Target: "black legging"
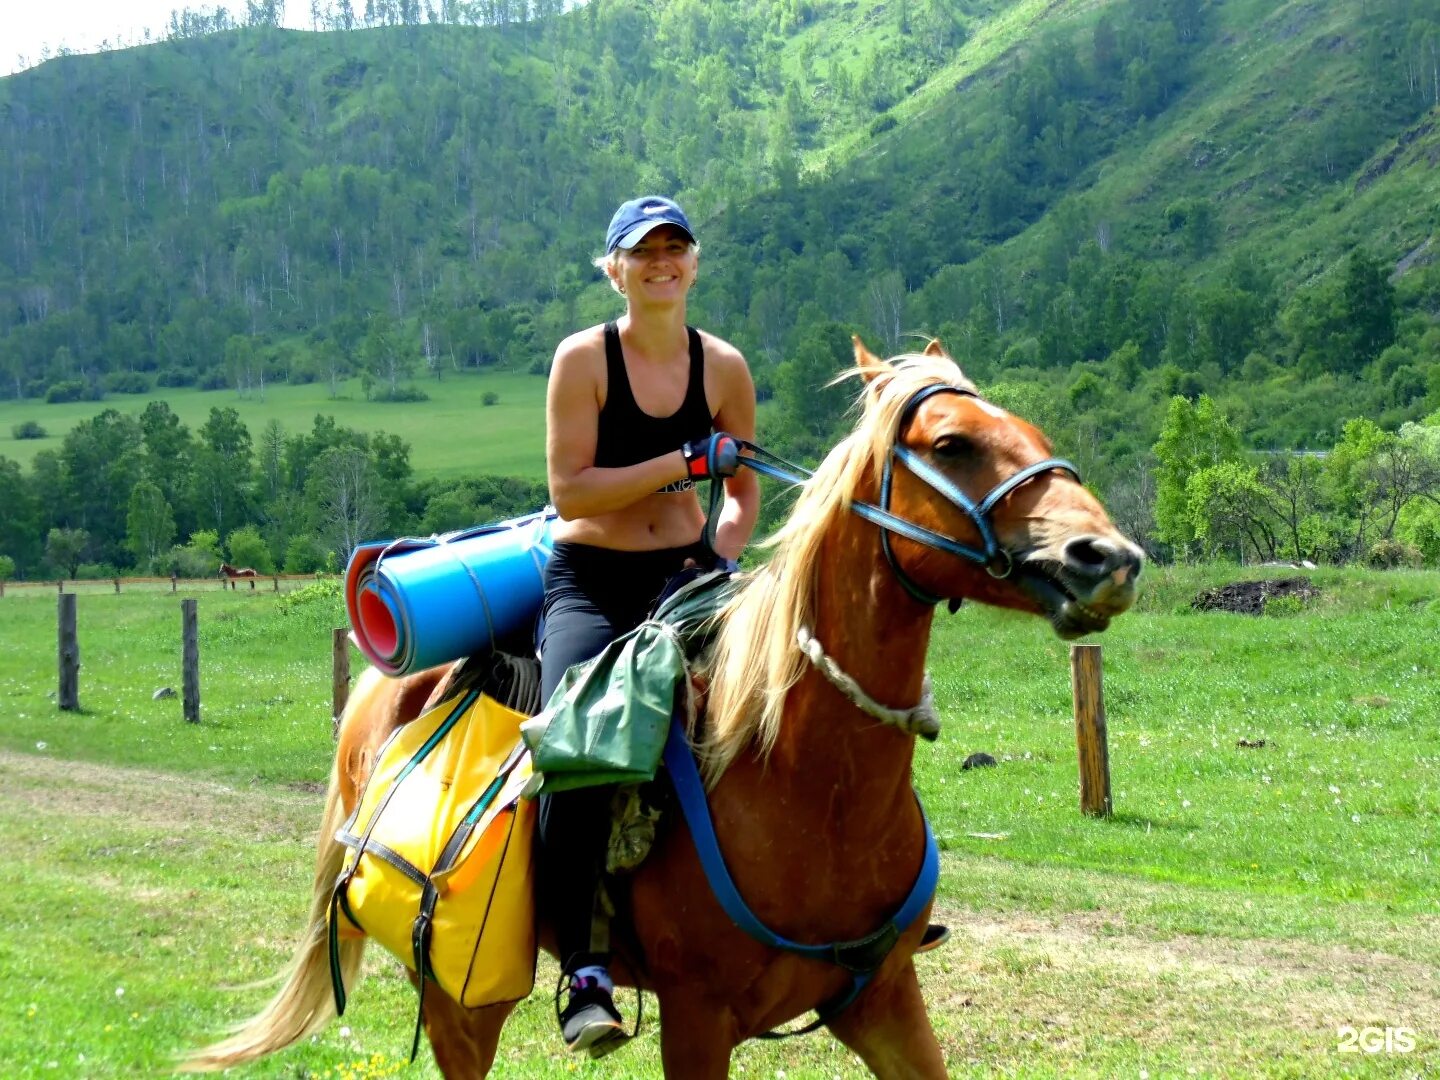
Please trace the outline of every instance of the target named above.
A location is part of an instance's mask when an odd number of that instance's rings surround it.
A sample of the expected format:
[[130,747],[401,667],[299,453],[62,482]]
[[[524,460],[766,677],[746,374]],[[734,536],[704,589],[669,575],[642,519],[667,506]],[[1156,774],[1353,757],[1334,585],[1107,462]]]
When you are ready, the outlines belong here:
[[[686,547],[645,552],[625,552],[560,541],[546,566],[542,657],[542,700],[547,703],[568,667],[596,656],[607,644],[643,622],[668,581],[691,559],[708,568],[715,556],[703,542]],[[539,811],[538,899],[555,928],[562,966],[568,973],[586,965],[607,963],[608,954],[592,950],[592,923],[609,834],[613,785],[576,789],[541,797]]]

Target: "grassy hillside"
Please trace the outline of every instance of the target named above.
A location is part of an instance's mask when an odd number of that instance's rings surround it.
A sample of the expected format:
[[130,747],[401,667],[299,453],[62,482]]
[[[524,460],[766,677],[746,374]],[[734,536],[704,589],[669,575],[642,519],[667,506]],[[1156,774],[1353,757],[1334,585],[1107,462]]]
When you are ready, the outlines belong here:
[[[150,400],[164,400],[182,423],[197,431],[213,408],[234,408],[255,437],[273,419],[291,436],[306,433],[317,414],[332,416],[341,426],[369,432],[385,432],[403,438],[411,447],[411,465],[421,479],[456,480],[483,475],[544,479],[544,380],[528,374],[482,372],[447,375],[442,381],[428,380],[418,385],[430,396],[428,401],[395,403],[366,401],[356,378],[341,383],[338,396],[331,398],[327,384],[288,385],[283,383],[266,386],[263,398],[256,392],[242,398],[233,391],[204,392],[189,388],[164,389],[147,395],[115,395],[104,405],[138,417]],[[66,432],[78,422],[93,416],[99,406],[90,401],[51,405],[29,400],[0,402],[0,455],[28,466],[41,450],[59,450]],[[48,434],[44,439],[14,439],[13,428],[28,421],[38,423]],[[495,405],[484,405],[487,393],[498,396]]]

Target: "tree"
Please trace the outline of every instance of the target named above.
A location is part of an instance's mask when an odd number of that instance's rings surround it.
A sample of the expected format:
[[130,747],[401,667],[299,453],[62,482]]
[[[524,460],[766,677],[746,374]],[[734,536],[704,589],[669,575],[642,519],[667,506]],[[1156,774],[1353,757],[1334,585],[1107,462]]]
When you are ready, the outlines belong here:
[[1201,394],[1195,404],[1180,396],[1172,397],[1162,430],[1153,450],[1157,462],[1155,516],[1157,539],[1181,549],[1198,538],[1187,486],[1192,475],[1203,469],[1240,458],[1240,442],[1238,434],[1208,395]]
[[163,554],[170,548],[176,534],[175,519],[160,487],[148,479],[141,479],[132,489],[128,505],[126,545],[135,557],[136,564],[143,572],[153,570]]
[[853,346],[843,327],[835,323],[827,323],[807,330],[775,373],[774,412],[767,426],[766,444],[773,440],[778,452],[785,456],[816,460],[834,443],[850,394],[844,386],[829,385],[833,379],[848,367],[853,355]]
[[1364,553],[1368,533],[1381,512],[1382,497],[1376,464],[1387,444],[1394,436],[1386,433],[1374,422],[1363,417],[1346,422],[1341,439],[1327,459],[1325,469],[1327,485],[1338,509],[1353,531],[1352,548],[1353,553]]
[[1358,368],[1376,357],[1394,341],[1396,326],[1396,291],[1380,261],[1364,249],[1356,249],[1349,257],[1345,265],[1342,293],[1343,320],[1347,331],[1348,344],[1355,357],[1354,366]]
[[377,313],[371,316],[365,336],[361,343],[361,354],[366,369],[375,379],[388,384],[388,393],[380,396],[393,399],[398,397],[399,381],[410,376],[413,368],[413,359],[400,342],[391,320],[385,315]]
[[201,446],[196,454],[193,485],[200,521],[222,534],[226,527],[243,519],[249,499],[252,463],[251,437],[235,408],[227,407],[212,407],[207,420],[200,430]]
[[142,472],[143,433],[137,420],[114,409],[106,409],[91,419],[77,424],[67,435],[61,448],[61,524],[85,530],[100,560],[119,563],[125,555],[126,510],[129,494]]
[[1319,457],[1308,453],[1279,453],[1269,457],[1264,469],[1264,479],[1274,498],[1272,505],[1291,546],[1292,556],[1296,561],[1316,558],[1314,527],[1307,525],[1321,512],[1322,498],[1323,463]]
[[50,530],[46,540],[46,557],[50,563],[58,569],[63,570],[68,578],[74,578],[90,544],[90,537],[87,531],[83,529],[57,527]]
[[351,447],[327,449],[316,461],[306,485],[306,497],[311,507],[316,532],[345,562],[360,543],[374,538],[384,520],[385,508],[376,467],[364,450]]
[[165,400],[148,402],[139,419],[143,435],[144,450],[143,459],[145,476],[160,488],[165,500],[177,517],[177,527],[184,533],[193,522],[193,513],[190,507],[195,441],[188,427],[181,422]]
[[1234,548],[1242,561],[1247,546],[1259,559],[1274,559],[1277,546],[1272,505],[1273,495],[1260,478],[1258,466],[1245,464],[1237,460],[1227,460],[1195,470],[1185,481],[1186,509],[1194,536],[1205,545],[1207,558],[1221,551]]
[[22,575],[34,569],[40,558],[40,538],[42,529],[39,504],[33,493],[37,489],[25,479],[19,464],[7,458],[0,457],[0,507],[4,508],[0,516],[0,551],[13,558]]

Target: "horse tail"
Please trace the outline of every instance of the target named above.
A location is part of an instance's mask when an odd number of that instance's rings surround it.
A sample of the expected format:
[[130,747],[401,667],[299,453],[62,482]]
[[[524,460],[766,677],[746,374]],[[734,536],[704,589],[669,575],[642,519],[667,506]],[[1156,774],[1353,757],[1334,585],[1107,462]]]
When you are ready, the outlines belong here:
[[[323,1028],[336,1014],[330,969],[327,920],[332,892],[347,850],[334,836],[349,815],[343,800],[342,759],[338,754],[330,780],[323,819],[319,830],[318,849],[306,937],[298,947],[287,969],[280,976],[285,983],[260,1013],[236,1026],[227,1038],[187,1055],[177,1067],[177,1072],[205,1072],[222,1070],[274,1053]],[[341,728],[356,713],[367,707],[386,679],[376,668],[368,668],[357,680],[341,721]],[[344,986],[349,989],[359,982],[365,939],[340,936],[339,959]]]

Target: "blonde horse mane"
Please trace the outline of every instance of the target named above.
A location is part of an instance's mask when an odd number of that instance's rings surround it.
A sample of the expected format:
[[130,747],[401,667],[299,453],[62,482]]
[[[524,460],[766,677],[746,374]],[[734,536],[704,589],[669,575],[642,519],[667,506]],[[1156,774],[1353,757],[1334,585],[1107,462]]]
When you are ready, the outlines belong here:
[[823,538],[838,516],[848,512],[854,493],[868,477],[877,484],[883,463],[897,436],[902,411],[916,390],[939,382],[974,390],[955,363],[935,346],[924,354],[904,354],[886,364],[869,356],[857,342],[858,366],[837,376],[836,382],[858,376],[867,380],[857,403],[862,412],[854,430],[827,455],[812,479],[805,483],[787,522],[762,545],[775,550],[767,565],[755,572],[721,614],[714,650],[705,672],[709,682],[706,729],[699,750],[706,786],[713,786],[732,762],[753,743],[762,757],[769,755],[778,737],[786,696],[804,672],[806,661],[795,642],[799,627],[812,624],[819,555]]

